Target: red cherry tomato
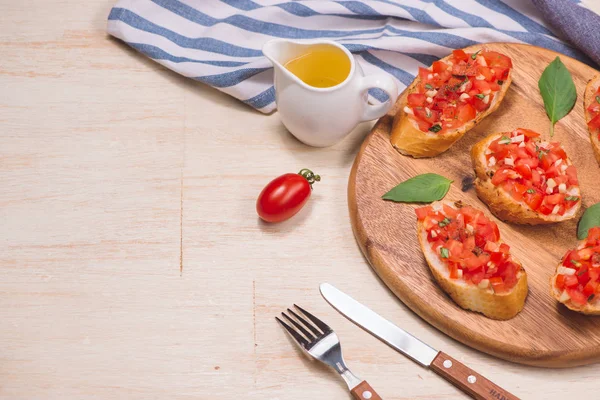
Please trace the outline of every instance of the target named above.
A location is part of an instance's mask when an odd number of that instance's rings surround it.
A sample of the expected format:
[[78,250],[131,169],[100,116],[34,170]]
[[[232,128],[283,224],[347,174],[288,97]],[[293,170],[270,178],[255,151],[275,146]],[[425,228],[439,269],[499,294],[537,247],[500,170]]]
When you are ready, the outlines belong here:
[[320,180],[320,176],[307,169],[303,169],[297,174],[288,173],[278,177],[273,180],[263,189],[258,198],[256,204],[257,212],[260,218],[267,222],[280,222],[290,218],[302,209],[310,197],[313,183]]

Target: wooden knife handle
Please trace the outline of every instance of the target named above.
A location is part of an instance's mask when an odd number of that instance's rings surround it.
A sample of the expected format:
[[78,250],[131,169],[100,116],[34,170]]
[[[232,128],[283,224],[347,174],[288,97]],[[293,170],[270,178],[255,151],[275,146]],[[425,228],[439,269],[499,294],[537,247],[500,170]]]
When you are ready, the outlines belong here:
[[382,400],[381,398],[374,390],[370,385],[370,384],[364,381],[351,390],[352,397],[357,400]]
[[476,400],[519,400],[519,398],[508,392],[474,371],[465,365],[446,354],[440,351],[431,364],[430,368],[439,375]]

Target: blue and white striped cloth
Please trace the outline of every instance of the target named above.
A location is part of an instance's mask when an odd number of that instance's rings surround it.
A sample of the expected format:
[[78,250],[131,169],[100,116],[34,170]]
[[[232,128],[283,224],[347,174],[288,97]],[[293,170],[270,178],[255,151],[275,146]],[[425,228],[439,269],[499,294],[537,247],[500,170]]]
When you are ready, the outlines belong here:
[[[591,60],[580,51],[560,40],[544,21],[541,13],[531,0],[358,0],[341,1],[319,0],[294,1],[284,0],[120,0],[108,16],[108,32],[159,63],[183,75],[205,83],[237,98],[264,113],[275,110],[272,67],[261,51],[262,45],[272,38],[310,39],[323,38],[336,40],[352,51],[366,74],[386,72],[393,76],[401,90],[412,81],[420,66],[428,66],[435,60],[448,54],[454,49],[485,42],[512,42],[527,43],[551,49],[591,64]],[[537,3],[569,1],[569,6],[597,16],[583,7],[575,6],[581,0],[532,0]],[[372,101],[385,101],[384,93],[373,89],[370,93]]]

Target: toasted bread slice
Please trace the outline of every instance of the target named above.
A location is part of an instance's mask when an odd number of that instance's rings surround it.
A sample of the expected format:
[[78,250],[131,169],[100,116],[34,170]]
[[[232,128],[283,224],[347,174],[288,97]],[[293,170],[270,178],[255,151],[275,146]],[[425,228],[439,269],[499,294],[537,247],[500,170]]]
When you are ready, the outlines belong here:
[[[590,315],[600,315],[600,285],[598,281],[598,276],[600,273],[600,252],[599,248],[600,242],[600,227],[596,227],[589,230],[588,238],[581,241],[575,251],[569,250],[557,266],[555,274],[550,278],[550,292],[553,297],[568,308],[574,311]],[[574,285],[566,285],[566,279],[574,279]],[[559,277],[562,282],[559,288],[557,284]],[[573,296],[579,297],[579,301],[574,301]],[[587,282],[593,282],[588,287]],[[585,287],[582,283],[586,283]],[[579,289],[583,286],[583,290]]]
[[[482,120],[493,112],[499,107],[507,92],[512,81],[512,68],[511,68],[500,89],[495,95],[488,109],[477,114],[476,117],[459,128],[440,134],[430,132],[426,133],[420,130],[414,119],[410,118],[405,111],[408,95],[417,92],[420,81],[419,76],[407,87],[398,100],[399,108],[394,120],[391,132],[391,143],[400,153],[418,158],[430,157],[434,157],[446,151],[466,133]],[[467,50],[474,52],[484,50],[485,46],[474,46]],[[452,57],[452,54],[441,59],[443,62]]]
[[[448,267],[428,242],[428,234],[423,222],[418,221],[418,236],[420,245],[430,270],[433,276],[441,288],[462,308],[481,313],[490,319],[505,320],[513,318],[523,309],[528,292],[527,275],[521,264],[511,256],[512,261],[520,267],[519,271],[516,276],[517,282],[509,291],[498,293],[489,285],[485,287],[460,278],[455,279],[451,278],[450,271]],[[443,203],[456,209],[456,205],[450,202],[438,202],[431,205],[435,209],[440,210]],[[501,240],[496,243],[500,246]]]
[[[581,196],[579,186],[573,187],[568,195],[580,198],[575,206],[567,210],[563,215],[555,214],[546,215],[538,211],[534,210],[523,200],[518,201],[500,186],[495,186],[492,182],[492,170],[487,161],[486,156],[486,151],[492,142],[504,136],[513,134],[510,132],[491,134],[473,146],[471,153],[472,162],[476,177],[474,184],[478,197],[486,204],[494,215],[501,220],[519,224],[535,225],[556,223],[574,218],[580,209],[581,203]],[[567,166],[572,166],[571,162],[568,158],[565,162]]]
[[[596,75],[587,84],[584,96],[584,110],[586,125],[592,118],[592,116],[588,110],[591,104],[597,101],[596,98],[596,93],[600,84],[600,75]],[[590,139],[593,150],[598,163],[600,163],[600,142],[598,132],[593,132],[588,128],[590,135]]]

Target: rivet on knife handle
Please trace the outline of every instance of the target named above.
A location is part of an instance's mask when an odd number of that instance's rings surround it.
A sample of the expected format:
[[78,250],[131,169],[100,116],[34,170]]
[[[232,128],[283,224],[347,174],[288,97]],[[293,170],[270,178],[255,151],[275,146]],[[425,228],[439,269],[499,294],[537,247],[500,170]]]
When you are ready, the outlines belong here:
[[473,398],[479,400],[519,400],[519,398],[508,392],[474,371],[465,365],[454,359],[445,353],[440,351],[430,366],[432,370],[464,392],[468,394]]
[[363,381],[353,389],[352,388],[351,393],[354,399],[359,400],[383,400],[373,389],[367,381]]

